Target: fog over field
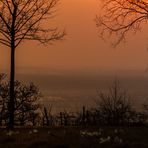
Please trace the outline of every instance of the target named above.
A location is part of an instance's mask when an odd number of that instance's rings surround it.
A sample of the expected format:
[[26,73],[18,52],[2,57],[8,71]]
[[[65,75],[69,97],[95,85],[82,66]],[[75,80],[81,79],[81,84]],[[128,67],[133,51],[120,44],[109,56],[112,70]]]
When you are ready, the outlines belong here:
[[112,84],[112,82],[116,79],[120,81],[121,85],[121,87],[127,91],[130,96],[131,99],[133,104],[139,109],[141,105],[147,102],[148,104],[148,75],[146,71],[133,71],[135,70],[130,71],[106,72],[101,71],[94,73],[88,72],[60,71],[55,71],[47,72],[35,70],[33,70],[28,73],[27,73],[23,71],[19,71],[17,74],[16,79],[27,82],[34,82],[40,89],[43,95],[44,96],[42,101],[43,103],[52,105],[54,111],[59,110],[69,110],[73,111],[78,110],[84,105],[88,107],[90,107],[94,106],[96,101],[94,101],[98,98],[97,91],[108,91],[108,89]]

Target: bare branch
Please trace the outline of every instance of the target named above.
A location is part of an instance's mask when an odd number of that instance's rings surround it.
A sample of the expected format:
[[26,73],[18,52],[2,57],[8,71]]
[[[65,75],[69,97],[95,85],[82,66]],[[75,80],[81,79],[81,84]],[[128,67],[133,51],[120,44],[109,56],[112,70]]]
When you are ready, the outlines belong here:
[[0,33],[1,37],[5,40],[7,40],[7,44],[11,44],[13,41],[15,48],[23,41],[26,40],[34,40],[44,44],[45,43],[49,43],[57,40],[61,40],[65,34],[65,32],[59,32],[57,28],[52,29],[50,28],[44,28],[42,21],[45,20],[52,19],[53,13],[55,13],[55,8],[59,1],[60,0],[24,0],[26,1],[18,0],[3,0],[5,1],[0,0]]
[[126,36],[127,36],[129,32],[134,32],[134,33],[141,29],[141,26],[145,23],[147,23],[148,17],[148,3],[144,0],[104,0],[103,6],[101,10],[100,16],[97,16],[95,20],[96,21],[96,25],[99,29],[99,33],[102,38],[104,39],[109,36],[115,46],[119,44],[121,42],[126,40]]
[[10,43],[6,40],[0,38],[0,43],[8,47],[10,47]]

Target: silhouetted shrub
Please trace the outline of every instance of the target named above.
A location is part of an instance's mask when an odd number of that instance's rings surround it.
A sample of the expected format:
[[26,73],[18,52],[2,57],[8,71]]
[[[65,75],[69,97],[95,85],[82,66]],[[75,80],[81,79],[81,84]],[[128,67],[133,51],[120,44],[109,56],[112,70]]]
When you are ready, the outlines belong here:
[[119,82],[120,81],[115,80],[113,84],[109,89],[109,92],[103,93],[105,92],[98,92],[99,99],[96,101],[97,105],[97,109],[99,113],[100,118],[104,124],[109,125],[123,125],[127,123],[129,119],[128,119],[130,115],[129,115],[132,110],[132,107],[129,96],[126,91],[121,88]]
[[[14,88],[15,93],[14,91],[15,105],[15,124],[18,125],[24,125],[29,124],[36,125],[36,121],[34,121],[38,118],[39,114],[39,106],[40,108],[39,102],[38,102],[41,96],[41,95],[38,88],[32,83],[26,84],[24,84],[18,81],[15,81]],[[6,75],[5,74],[1,74],[0,77],[0,124],[2,125],[6,125],[8,121],[8,115],[9,97],[9,83],[4,79],[6,79]]]

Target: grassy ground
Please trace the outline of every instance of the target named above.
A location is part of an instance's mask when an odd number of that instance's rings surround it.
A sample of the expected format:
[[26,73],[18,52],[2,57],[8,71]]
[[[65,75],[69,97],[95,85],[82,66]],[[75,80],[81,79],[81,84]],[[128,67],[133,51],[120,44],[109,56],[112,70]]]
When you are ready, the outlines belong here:
[[0,129],[0,148],[148,148],[148,127],[143,127],[121,128],[113,128],[109,127],[99,128],[71,128],[73,127],[66,128],[63,127],[59,128],[38,128],[34,129],[24,128],[15,129],[13,132],[9,132],[4,129]]

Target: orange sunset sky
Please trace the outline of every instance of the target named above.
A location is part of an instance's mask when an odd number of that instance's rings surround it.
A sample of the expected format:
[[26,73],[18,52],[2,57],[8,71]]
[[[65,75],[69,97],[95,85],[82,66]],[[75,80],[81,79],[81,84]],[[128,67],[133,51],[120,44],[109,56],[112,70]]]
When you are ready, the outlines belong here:
[[[148,53],[147,49],[148,45],[147,33],[145,28],[140,32],[135,35],[131,34],[127,39],[127,44],[122,44],[116,49],[111,48],[108,40],[107,44],[98,37],[97,30],[94,19],[96,14],[99,14],[99,10],[100,6],[99,0],[61,0],[60,4],[57,8],[58,10],[55,18],[49,21],[48,24],[53,24],[61,29],[65,29],[67,33],[63,41],[55,42],[54,45],[44,46],[38,45],[38,43],[28,42],[23,43],[17,48],[16,53],[16,67],[18,72],[24,69],[27,71],[35,69],[43,69],[43,72],[50,71],[85,71],[98,72],[101,70],[105,71],[106,70],[112,71],[125,70],[146,70],[148,63]],[[3,46],[0,46],[0,68],[1,72],[9,68],[9,58],[10,54],[9,49]]]

